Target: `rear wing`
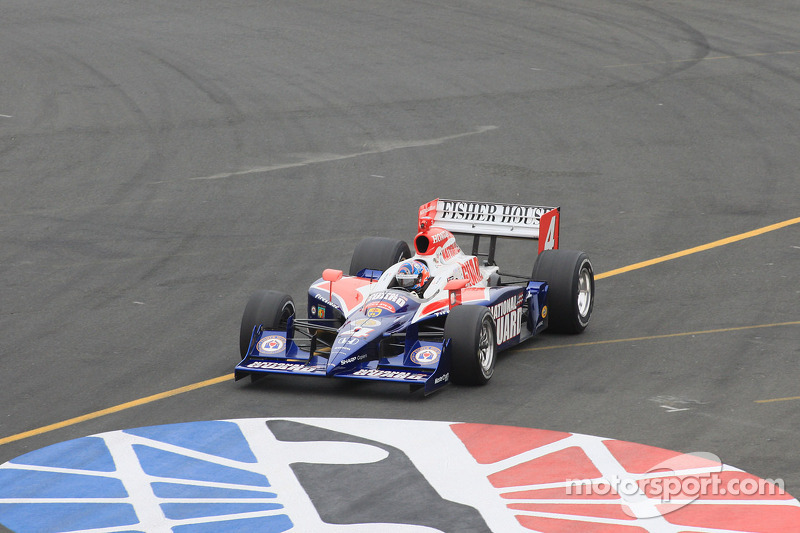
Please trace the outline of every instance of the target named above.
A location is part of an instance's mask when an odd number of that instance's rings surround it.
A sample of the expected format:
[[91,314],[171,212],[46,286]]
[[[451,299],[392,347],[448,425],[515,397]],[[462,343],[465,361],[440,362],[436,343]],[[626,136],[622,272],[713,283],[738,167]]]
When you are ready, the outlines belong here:
[[433,226],[445,229],[451,232],[481,236],[526,238],[539,240],[539,253],[546,249],[558,249],[560,216],[560,207],[551,207],[440,199],[436,199],[421,206],[419,210],[419,230],[423,231]]

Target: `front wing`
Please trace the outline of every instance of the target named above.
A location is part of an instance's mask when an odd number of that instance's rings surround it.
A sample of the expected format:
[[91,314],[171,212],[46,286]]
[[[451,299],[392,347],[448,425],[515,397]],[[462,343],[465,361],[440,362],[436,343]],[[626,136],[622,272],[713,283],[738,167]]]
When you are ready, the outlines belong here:
[[[293,325],[290,321],[288,331],[263,330],[258,326],[254,329],[247,355],[235,368],[234,375],[236,381],[249,376],[254,381],[268,374],[285,374],[320,377],[328,377],[404,383],[410,385],[413,391],[423,387],[425,396],[449,384],[451,355],[448,340],[443,343],[418,340],[402,354],[394,356],[356,362],[346,370],[329,371],[327,354],[331,351],[326,345],[316,350],[313,340],[310,347],[306,343],[298,344],[292,337]],[[426,348],[432,348],[434,353],[440,354],[436,360],[427,364],[419,364],[411,361],[411,354]]]

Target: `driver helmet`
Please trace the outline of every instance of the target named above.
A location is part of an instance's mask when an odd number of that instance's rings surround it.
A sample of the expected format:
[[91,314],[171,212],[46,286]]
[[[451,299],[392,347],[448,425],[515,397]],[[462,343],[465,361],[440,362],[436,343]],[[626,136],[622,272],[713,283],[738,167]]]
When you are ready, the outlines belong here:
[[430,277],[430,273],[428,268],[423,262],[416,260],[410,260],[402,262],[396,274],[396,277],[398,285],[407,289],[416,291],[423,287]]

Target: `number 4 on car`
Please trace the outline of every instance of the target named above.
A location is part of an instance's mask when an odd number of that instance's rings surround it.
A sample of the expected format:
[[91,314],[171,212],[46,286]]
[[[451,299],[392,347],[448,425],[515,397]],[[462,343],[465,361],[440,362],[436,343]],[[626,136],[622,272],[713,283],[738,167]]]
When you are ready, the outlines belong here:
[[[545,330],[579,334],[587,327],[594,303],[594,272],[586,252],[559,250],[560,208],[551,207],[437,199],[420,206],[413,252],[405,241],[369,236],[357,244],[346,276],[342,270],[326,269],[309,287],[305,313],[298,309],[290,295],[269,289],[253,293],[243,312],[240,333],[240,362],[235,369],[235,377],[257,379],[269,374],[292,374],[405,383],[428,394],[452,382],[458,385],[485,385],[493,375],[498,354],[523,342]],[[494,258],[498,239],[537,239],[537,254],[530,275],[502,273]],[[472,248],[467,254],[456,241],[456,234],[472,238]]]

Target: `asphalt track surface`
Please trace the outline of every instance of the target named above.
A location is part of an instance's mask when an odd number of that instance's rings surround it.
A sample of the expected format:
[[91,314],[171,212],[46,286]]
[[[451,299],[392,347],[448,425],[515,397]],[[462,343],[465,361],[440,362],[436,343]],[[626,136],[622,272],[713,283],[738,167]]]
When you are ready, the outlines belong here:
[[[0,366],[0,463],[51,444],[111,430],[188,421],[256,417],[359,417],[482,422],[603,436],[686,452],[705,451],[762,478],[782,478],[789,493],[800,494],[800,218],[800,89],[800,6],[795,2],[648,2],[386,1],[72,2],[3,0],[0,4]],[[303,303],[306,287],[327,267],[347,269],[354,244],[367,235],[413,239],[417,206],[435,197],[562,205],[561,247],[588,251],[598,275],[593,323],[580,337],[546,335],[501,357],[488,387],[451,387],[428,398],[399,386],[277,376],[253,385],[228,379],[236,360],[239,319],[249,293],[264,288],[284,290]],[[506,246],[498,255],[504,270],[529,272],[535,252]]]

